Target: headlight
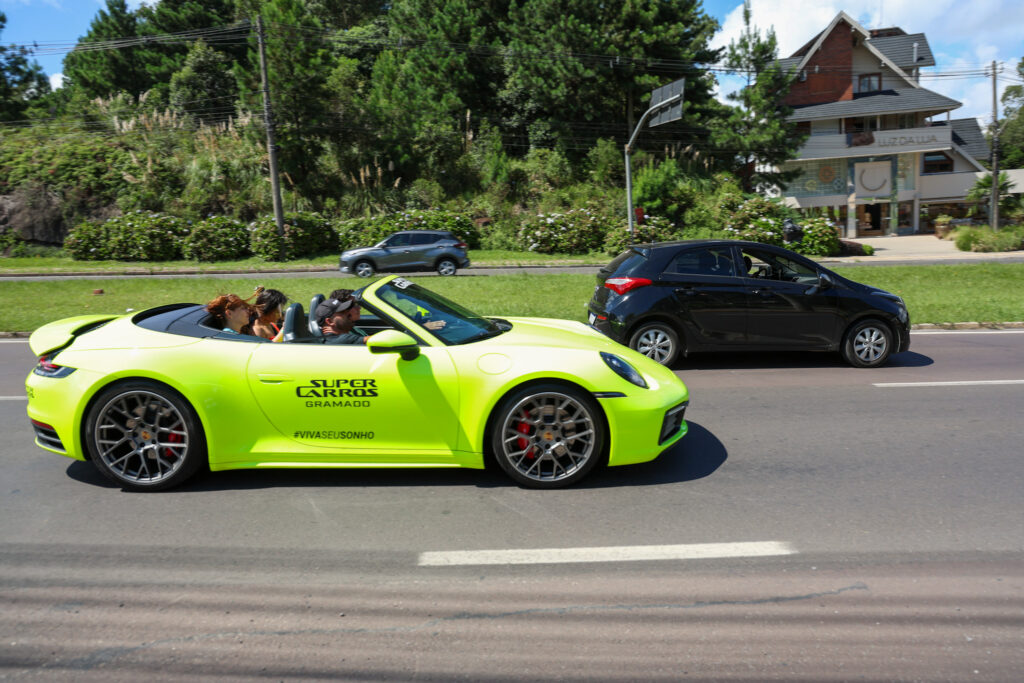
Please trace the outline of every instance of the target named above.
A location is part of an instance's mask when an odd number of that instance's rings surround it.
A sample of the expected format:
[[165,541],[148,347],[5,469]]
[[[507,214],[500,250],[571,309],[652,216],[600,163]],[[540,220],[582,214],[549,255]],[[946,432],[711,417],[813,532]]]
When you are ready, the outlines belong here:
[[638,371],[630,364],[616,355],[605,352],[600,352],[601,359],[619,376],[633,384],[642,388],[648,388],[648,385]]

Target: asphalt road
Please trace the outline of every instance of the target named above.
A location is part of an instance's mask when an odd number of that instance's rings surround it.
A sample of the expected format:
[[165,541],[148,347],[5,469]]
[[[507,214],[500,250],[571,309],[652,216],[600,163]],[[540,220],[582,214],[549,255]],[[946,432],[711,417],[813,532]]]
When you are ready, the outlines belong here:
[[[691,389],[690,435],[652,464],[604,470],[576,489],[545,492],[518,489],[495,473],[470,471],[361,471],[233,472],[207,475],[181,489],[157,494],[123,493],[84,465],[36,448],[24,412],[22,381],[34,359],[23,341],[0,342],[0,670],[0,678],[39,680],[237,679],[474,680],[1019,680],[1024,669],[1024,423],[1024,332],[914,332],[911,350],[877,371],[854,370],[828,355],[699,356],[682,361],[678,371]],[[531,554],[499,555],[520,563],[433,565],[455,552],[613,548],[617,561],[595,561],[592,550],[579,550],[575,562],[530,564]],[[704,559],[636,559],[649,554],[699,551]]]

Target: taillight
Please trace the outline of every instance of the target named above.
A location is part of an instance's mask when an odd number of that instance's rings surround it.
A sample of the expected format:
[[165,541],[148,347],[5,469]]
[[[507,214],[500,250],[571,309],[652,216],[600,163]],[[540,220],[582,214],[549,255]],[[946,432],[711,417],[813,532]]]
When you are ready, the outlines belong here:
[[617,294],[622,295],[634,289],[652,284],[652,280],[645,278],[619,277],[609,278],[604,282],[604,286],[616,292]]
[[459,242],[454,245],[457,248],[468,248],[468,244],[467,244],[463,242]]
[[44,377],[55,378],[62,378],[67,376],[74,372],[75,368],[54,364],[53,359],[56,354],[44,355],[39,358],[37,365],[33,371],[36,374]]

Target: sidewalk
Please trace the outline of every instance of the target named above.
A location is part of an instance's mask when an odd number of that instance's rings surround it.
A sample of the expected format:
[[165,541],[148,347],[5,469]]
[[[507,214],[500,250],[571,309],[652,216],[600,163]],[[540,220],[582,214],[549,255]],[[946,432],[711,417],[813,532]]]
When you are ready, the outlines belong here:
[[914,261],[918,260],[941,261],[945,260],[976,261],[1024,260],[1024,251],[984,253],[959,251],[952,240],[941,240],[931,234],[888,236],[852,239],[848,241],[869,245],[875,250],[872,256],[857,256],[833,257],[818,259],[823,263],[861,263],[865,264],[898,261]]

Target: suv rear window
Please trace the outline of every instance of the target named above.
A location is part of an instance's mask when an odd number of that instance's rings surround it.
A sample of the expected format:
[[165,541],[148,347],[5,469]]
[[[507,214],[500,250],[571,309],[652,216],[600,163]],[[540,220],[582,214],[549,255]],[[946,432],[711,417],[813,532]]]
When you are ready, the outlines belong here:
[[425,233],[421,234],[413,234],[411,244],[414,245],[420,245],[433,244],[441,239],[441,235],[437,234],[428,234]]

